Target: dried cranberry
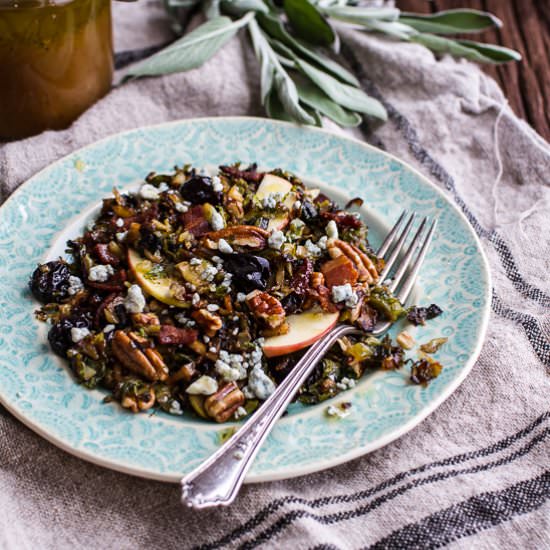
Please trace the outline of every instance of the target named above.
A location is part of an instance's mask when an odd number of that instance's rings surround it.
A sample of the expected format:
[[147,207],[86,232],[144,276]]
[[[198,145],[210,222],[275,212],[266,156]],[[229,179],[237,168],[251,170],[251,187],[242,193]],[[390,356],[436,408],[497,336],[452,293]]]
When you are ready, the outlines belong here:
[[271,275],[271,267],[269,261],[262,257],[249,254],[228,254],[224,256],[224,268],[233,275],[233,281],[237,289],[245,292],[249,292],[256,289],[265,290],[268,281]]
[[222,193],[218,191],[215,191],[212,185],[212,180],[209,176],[194,175],[185,182],[180,188],[180,193],[184,200],[191,202],[193,204],[202,204],[207,202],[214,205],[221,204],[222,200]]
[[313,263],[310,259],[306,258],[299,261],[295,269],[294,274],[292,278],[291,284],[291,288],[298,294],[304,294],[309,287],[310,283],[311,275],[313,271]]
[[71,329],[74,328],[91,328],[92,320],[90,313],[83,313],[81,314],[75,314],[61,320],[52,326],[48,333],[48,340],[53,351],[61,357],[66,357],[67,350],[72,346]]
[[336,212],[329,212],[325,211],[321,213],[321,217],[326,220],[334,220],[338,227],[343,227],[360,228],[362,224],[361,220],[353,214],[342,211]]
[[183,216],[184,229],[196,237],[200,237],[210,231],[210,226],[204,215],[204,213],[202,205],[197,205],[188,210]]
[[70,272],[67,264],[61,261],[51,261],[44,264],[39,265],[34,272],[29,283],[30,288],[34,296],[40,301],[44,303],[53,302],[57,302],[67,297],[68,293]]

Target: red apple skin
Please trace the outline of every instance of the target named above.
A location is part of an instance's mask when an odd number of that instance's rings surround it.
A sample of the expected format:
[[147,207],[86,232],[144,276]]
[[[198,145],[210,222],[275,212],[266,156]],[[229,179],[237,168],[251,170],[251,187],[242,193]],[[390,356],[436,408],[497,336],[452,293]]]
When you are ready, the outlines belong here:
[[[263,346],[263,352],[268,357],[275,357],[295,352],[311,345],[321,338],[335,326],[338,320],[339,314],[335,313],[333,314],[327,314],[327,325],[320,331],[313,334],[308,334],[304,335],[304,340],[285,345],[284,343],[280,344],[270,345],[270,340],[268,337]],[[292,333],[290,332],[282,336],[288,336]]]

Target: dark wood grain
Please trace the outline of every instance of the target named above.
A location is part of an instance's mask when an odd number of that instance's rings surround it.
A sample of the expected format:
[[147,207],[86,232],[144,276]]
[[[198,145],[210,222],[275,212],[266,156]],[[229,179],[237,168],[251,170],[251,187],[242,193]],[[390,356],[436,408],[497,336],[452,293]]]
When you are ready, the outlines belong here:
[[524,58],[520,63],[513,62],[503,65],[483,65],[483,70],[497,80],[504,91],[513,110],[535,128],[540,135],[550,142],[550,0],[397,0],[396,4],[401,10],[427,13],[445,9],[468,7],[492,12],[503,21],[503,27],[475,35],[468,35],[469,39],[491,42],[518,50]]

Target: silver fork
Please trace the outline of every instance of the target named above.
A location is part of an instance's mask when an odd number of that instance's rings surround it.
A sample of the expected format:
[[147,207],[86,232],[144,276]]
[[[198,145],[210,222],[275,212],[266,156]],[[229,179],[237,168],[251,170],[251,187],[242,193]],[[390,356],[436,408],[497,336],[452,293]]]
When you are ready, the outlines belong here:
[[[364,333],[350,325],[340,324],[311,346],[289,374],[259,409],[222,447],[200,466],[182,479],[182,503],[193,508],[204,508],[230,504],[235,499],[247,473],[263,442],[298,390],[328,349],[343,335]],[[380,282],[385,281],[394,266],[397,268],[388,286],[402,304],[408,299],[426,254],[436,226],[436,220],[432,221],[427,230],[428,218],[423,219],[412,241],[401,259],[399,258],[416,217],[414,213],[410,215],[405,211],[401,215],[376,254],[386,259],[386,264],[380,275]],[[381,335],[391,327],[391,322],[378,322],[370,334]],[[413,263],[413,258],[419,247],[419,251]]]

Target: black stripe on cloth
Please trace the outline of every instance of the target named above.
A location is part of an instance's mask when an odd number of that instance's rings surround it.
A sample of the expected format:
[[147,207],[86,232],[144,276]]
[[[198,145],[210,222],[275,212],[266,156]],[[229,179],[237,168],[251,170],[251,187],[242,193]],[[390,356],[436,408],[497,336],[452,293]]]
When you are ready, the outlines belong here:
[[505,450],[513,444],[527,436],[546,421],[550,419],[550,412],[545,412],[524,428],[515,433],[504,438],[489,446],[473,451],[457,455],[440,460],[403,472],[389,479],[370,489],[351,494],[326,497],[310,500],[292,496],[277,499],[271,502],[245,523],[215,542],[202,545],[196,548],[202,550],[210,550],[234,541],[256,528],[285,504],[301,504],[313,508],[317,508],[331,504],[354,502],[371,496],[383,490],[390,488],[405,479],[420,473],[439,467],[455,466],[466,461],[484,457]]
[[412,549],[427,549],[438,548],[462,538],[470,536],[521,515],[535,510],[544,504],[550,497],[550,470],[537,477],[517,483],[503,490],[482,493],[431,515],[416,523],[404,526],[369,547],[369,550],[383,550],[403,548]]
[[335,513],[317,514],[304,509],[293,510],[284,514],[274,523],[251,540],[245,542],[239,546],[239,550],[249,550],[269,541],[298,519],[308,519],[323,525],[330,525],[367,515],[382,505],[416,488],[463,475],[474,474],[491,470],[510,463],[526,455],[537,445],[545,441],[550,434],[550,427],[534,436],[528,444],[507,456],[489,463],[468,468],[453,470],[439,473],[412,481],[378,497],[370,502],[353,509]]
[[309,550],[341,550],[336,545],[332,544],[320,544],[310,548]]
[[521,325],[532,347],[539,359],[546,367],[550,367],[550,343],[546,338],[537,319],[527,313],[519,312],[504,305],[493,289],[492,304],[493,311],[498,315]]
[[350,64],[366,92],[380,101],[386,109],[390,118],[402,133],[415,159],[423,166],[429,170],[430,174],[440,182],[450,193],[480,237],[485,237],[493,245],[497,252],[505,271],[506,275],[520,294],[546,307],[550,306],[550,296],[524,279],[514,259],[512,252],[502,237],[495,232],[486,230],[477,219],[466,203],[459,194],[453,178],[428,152],[422,145],[417,132],[408,119],[383,97],[377,87],[369,79],[351,48],[343,42],[341,50],[343,56]]

